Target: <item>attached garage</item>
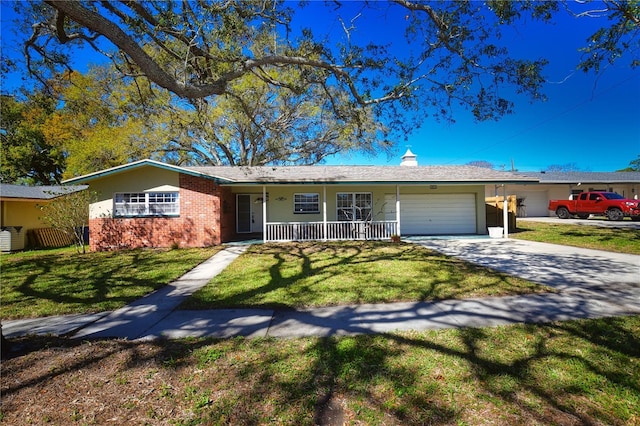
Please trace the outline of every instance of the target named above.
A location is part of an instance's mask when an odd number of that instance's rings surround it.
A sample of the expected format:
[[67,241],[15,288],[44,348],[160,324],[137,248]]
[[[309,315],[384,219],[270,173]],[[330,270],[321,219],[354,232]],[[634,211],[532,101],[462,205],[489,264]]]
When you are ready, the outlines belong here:
[[548,205],[548,196],[547,191],[516,191],[516,197],[523,200],[521,205],[518,209],[518,217],[544,217],[549,216]]
[[[171,238],[184,242],[184,247],[194,247],[256,237],[253,233],[261,232],[265,241],[391,240],[398,236],[425,235],[486,235],[488,230],[485,196],[488,189],[510,191],[517,185],[527,190],[536,190],[539,179],[514,173],[471,166],[418,166],[414,155],[408,149],[400,166],[281,166],[277,165],[242,167],[229,166],[181,167],[146,159],[72,179],[68,183],[91,183],[93,189],[101,194],[101,198],[90,206],[92,241],[98,241],[96,235],[104,235],[99,244],[110,247],[115,246],[107,241],[113,234],[109,229],[114,221],[121,221],[114,208],[116,195],[124,193],[148,193],[167,187],[179,189],[179,217],[141,217],[127,218],[127,241],[137,244],[135,236],[147,232],[150,226],[171,226]],[[171,245],[166,233],[159,233],[153,244],[159,247]],[[181,226],[193,222],[197,225]],[[130,178],[140,175],[140,179]]]
[[[476,216],[476,195],[471,193],[463,194],[404,194],[400,195],[401,212],[400,219],[402,235],[442,235],[477,234]],[[387,218],[395,218],[395,195],[386,195]]]

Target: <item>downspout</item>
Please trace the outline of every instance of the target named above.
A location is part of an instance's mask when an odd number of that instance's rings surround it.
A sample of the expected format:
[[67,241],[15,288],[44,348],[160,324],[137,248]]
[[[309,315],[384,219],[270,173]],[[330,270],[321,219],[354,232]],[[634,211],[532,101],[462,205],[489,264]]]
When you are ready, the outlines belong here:
[[509,226],[508,207],[507,190],[507,186],[503,184],[503,194],[504,198],[503,203],[503,219],[504,233],[503,238],[508,238],[509,234]]

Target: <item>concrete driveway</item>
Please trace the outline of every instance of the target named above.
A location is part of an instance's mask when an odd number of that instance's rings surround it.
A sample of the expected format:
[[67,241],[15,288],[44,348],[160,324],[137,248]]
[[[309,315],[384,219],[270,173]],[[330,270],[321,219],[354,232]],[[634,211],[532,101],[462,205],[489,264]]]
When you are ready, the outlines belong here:
[[461,239],[455,240],[417,239],[412,242],[448,255],[457,257],[463,260],[558,289],[564,294],[575,294],[599,300],[606,300],[640,309],[640,256],[579,248],[560,245],[512,239]]
[[528,221],[546,223],[566,225],[571,225],[592,226],[612,228],[635,229],[640,230],[640,221],[636,222],[627,219],[623,221],[610,221],[605,218],[595,217],[587,219],[560,219],[556,217],[520,217],[516,219],[518,223],[524,223]]

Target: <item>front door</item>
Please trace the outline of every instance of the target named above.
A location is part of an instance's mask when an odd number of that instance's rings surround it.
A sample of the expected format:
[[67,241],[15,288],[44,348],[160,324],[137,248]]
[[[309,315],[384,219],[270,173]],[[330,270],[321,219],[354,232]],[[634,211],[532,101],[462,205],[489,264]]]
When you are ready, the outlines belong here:
[[236,216],[237,230],[238,233],[257,233],[263,231],[263,216],[262,195],[254,194],[237,194],[237,200],[236,204],[237,208]]

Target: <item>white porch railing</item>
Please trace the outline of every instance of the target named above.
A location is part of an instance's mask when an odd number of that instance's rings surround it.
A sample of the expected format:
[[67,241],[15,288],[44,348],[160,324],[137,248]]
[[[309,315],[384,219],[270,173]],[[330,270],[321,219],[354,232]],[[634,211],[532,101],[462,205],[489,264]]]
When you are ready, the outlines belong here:
[[375,240],[388,239],[393,235],[397,235],[397,221],[380,221],[358,222],[332,221],[330,222],[267,222],[264,237],[265,242],[291,241],[332,240]]

